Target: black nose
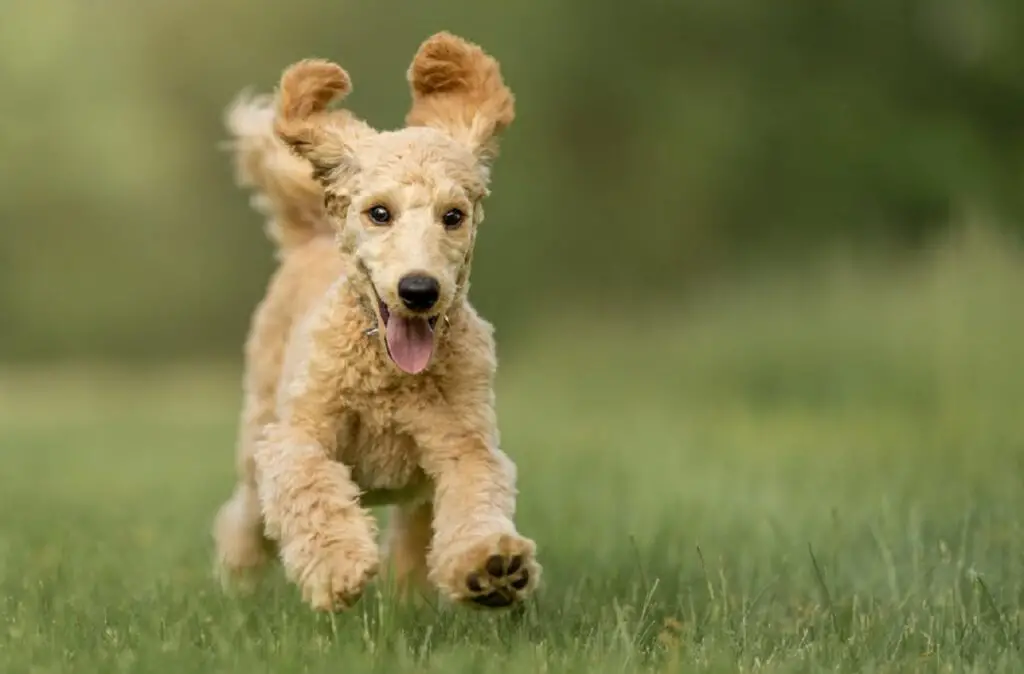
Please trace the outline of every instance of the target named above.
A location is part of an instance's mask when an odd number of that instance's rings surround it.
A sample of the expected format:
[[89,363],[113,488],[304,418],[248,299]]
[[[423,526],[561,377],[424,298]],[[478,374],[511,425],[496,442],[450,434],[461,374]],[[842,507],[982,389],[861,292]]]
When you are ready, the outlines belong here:
[[438,281],[432,277],[424,275],[409,275],[400,279],[398,286],[398,294],[405,306],[409,309],[415,311],[427,311],[435,305],[439,297],[440,289]]

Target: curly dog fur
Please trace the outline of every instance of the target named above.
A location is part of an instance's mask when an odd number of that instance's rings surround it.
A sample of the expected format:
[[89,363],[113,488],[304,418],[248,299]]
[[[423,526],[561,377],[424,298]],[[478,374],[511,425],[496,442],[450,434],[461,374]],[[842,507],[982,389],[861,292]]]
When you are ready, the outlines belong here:
[[352,605],[379,571],[381,554],[370,506],[392,505],[386,546],[395,574],[404,588],[428,581],[450,600],[492,608],[514,605],[532,592],[541,578],[533,541],[519,535],[514,524],[516,466],[500,449],[493,394],[496,359],[492,328],[467,301],[472,254],[499,134],[514,120],[514,101],[495,61],[477,46],[448,33],[437,33],[422,44],[407,72],[413,101],[403,129],[379,132],[347,110],[328,108],[351,91],[349,75],[335,63],[310,58],[286,69],[275,96],[240,99],[228,113],[240,184],[254,189],[254,206],[268,218],[268,233],[278,247],[279,265],[253,318],[245,352],[244,400],[237,451],[239,483],[220,511],[214,525],[217,570],[227,585],[248,585],[275,554],[312,608],[332,611]]

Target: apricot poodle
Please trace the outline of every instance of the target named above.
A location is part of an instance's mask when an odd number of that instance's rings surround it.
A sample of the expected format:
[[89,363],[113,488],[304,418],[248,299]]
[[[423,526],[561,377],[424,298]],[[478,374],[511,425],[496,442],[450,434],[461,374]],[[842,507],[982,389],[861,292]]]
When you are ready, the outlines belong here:
[[407,73],[413,100],[403,129],[379,132],[347,110],[328,108],[352,90],[346,70],[326,60],[303,60],[285,70],[276,95],[240,99],[228,113],[240,184],[254,189],[254,206],[267,217],[269,234],[278,247],[279,265],[253,318],[245,352],[244,400],[237,451],[238,484],[214,521],[217,570],[228,586],[250,586],[267,561],[278,555],[286,574],[313,608],[333,611],[352,605],[379,571],[381,554],[370,506],[391,505],[386,544],[396,577],[405,589],[427,581],[453,601],[492,608],[516,605],[536,588],[541,576],[533,542],[519,534],[514,523],[516,468],[499,447],[493,389],[496,361],[492,327],[474,310],[467,298],[472,254],[499,134],[514,120],[514,100],[496,61],[475,45],[443,31],[422,43]]

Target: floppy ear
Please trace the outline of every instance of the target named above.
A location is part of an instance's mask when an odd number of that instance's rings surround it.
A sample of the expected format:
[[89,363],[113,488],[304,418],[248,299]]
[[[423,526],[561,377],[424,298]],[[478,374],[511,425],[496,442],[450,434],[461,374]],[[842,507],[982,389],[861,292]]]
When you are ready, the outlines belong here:
[[497,154],[497,136],[514,120],[514,96],[503,81],[498,62],[487,54],[478,46],[448,32],[440,32],[430,37],[420,46],[407,73],[412,95],[412,107],[405,119],[408,126],[428,126],[440,129],[468,145],[481,160],[489,160]]
[[275,134],[296,153],[312,164],[314,178],[326,185],[357,169],[351,144],[357,137],[374,132],[370,127],[346,110],[328,111],[328,107],[333,101],[344,99],[352,89],[351,81],[346,71],[335,63],[320,59],[307,59],[292,65],[283,73],[278,92],[278,110],[274,125]]

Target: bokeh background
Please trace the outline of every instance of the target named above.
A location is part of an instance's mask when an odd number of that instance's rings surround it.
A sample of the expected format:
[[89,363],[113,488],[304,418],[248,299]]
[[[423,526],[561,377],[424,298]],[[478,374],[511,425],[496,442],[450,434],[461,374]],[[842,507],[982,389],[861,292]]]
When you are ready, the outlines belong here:
[[[1022,671],[1024,605],[1024,311],[1024,9],[1020,0],[519,0],[515,1],[1,0],[0,34],[0,671],[308,672],[363,671],[637,671],[643,664],[676,663],[681,671]],[[321,621],[279,576],[251,603],[236,603],[217,592],[210,575],[210,521],[232,487],[243,343],[249,319],[274,266],[273,252],[223,150],[223,110],[241,90],[269,91],[286,65],[310,55],[331,58],[347,67],[356,85],[350,106],[380,128],[400,125],[409,102],[404,73],[420,41],[442,28],[467,36],[495,55],[517,97],[518,118],[504,139],[474,263],[472,300],[499,330],[498,406],[504,448],[519,465],[518,525],[539,543],[547,586],[522,622],[491,622],[453,608],[392,611],[372,593],[351,620]]]
[[444,28],[477,40],[499,58],[518,99],[519,116],[504,145],[475,277],[475,300],[514,349],[517,334],[543,328],[550,315],[576,307],[626,320],[640,305],[681,306],[710,281],[767,264],[784,267],[850,245],[903,255],[935,241],[969,208],[1017,225],[1024,217],[1024,14],[1014,0],[967,3],[951,0],[763,3],[751,0],[594,2],[568,0],[482,4],[458,0],[437,3],[226,0],[217,3],[37,0],[6,3],[0,27],[2,98],[0,209],[0,360],[11,362],[94,359],[159,361],[200,357],[237,358],[247,318],[273,265],[269,246],[220,148],[223,109],[241,89],[270,90],[285,65],[310,54],[336,59],[351,71],[356,89],[350,104],[379,127],[400,125],[408,100],[404,72],[420,40]]

